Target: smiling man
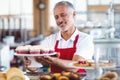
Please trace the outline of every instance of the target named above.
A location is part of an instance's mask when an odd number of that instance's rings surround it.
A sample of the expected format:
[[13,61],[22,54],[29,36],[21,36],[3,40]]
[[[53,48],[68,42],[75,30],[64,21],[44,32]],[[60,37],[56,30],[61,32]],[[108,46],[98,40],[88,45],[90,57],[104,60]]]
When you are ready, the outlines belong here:
[[[77,70],[72,67],[69,67],[68,64],[69,62],[74,61],[84,61],[88,59],[92,59],[93,54],[94,50],[93,38],[89,35],[85,33],[79,31],[75,26],[75,14],[76,16],[75,10],[73,6],[70,2],[66,1],[61,1],[56,4],[54,8],[54,16],[57,24],[60,31],[57,33],[51,35],[45,38],[41,43],[41,45],[46,46],[53,46],[56,52],[58,52],[59,56],[60,57],[55,57],[47,56],[46,58],[42,57],[36,57],[36,60],[41,63],[48,64],[51,66],[51,71],[53,72],[70,71],[75,71]],[[84,72],[84,70],[82,70],[80,71]]]

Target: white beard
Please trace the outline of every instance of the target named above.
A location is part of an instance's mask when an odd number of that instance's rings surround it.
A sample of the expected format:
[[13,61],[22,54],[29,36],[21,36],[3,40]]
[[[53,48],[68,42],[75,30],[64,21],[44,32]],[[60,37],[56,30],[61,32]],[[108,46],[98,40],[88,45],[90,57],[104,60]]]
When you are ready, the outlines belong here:
[[69,27],[63,29],[61,28],[58,29],[62,32],[64,32],[68,31]]

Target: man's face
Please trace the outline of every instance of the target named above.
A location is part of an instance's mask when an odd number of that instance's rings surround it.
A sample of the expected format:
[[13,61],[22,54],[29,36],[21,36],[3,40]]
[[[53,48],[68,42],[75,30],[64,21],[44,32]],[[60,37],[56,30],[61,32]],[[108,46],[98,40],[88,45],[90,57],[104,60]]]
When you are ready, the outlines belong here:
[[54,10],[54,16],[57,24],[61,31],[67,31],[70,27],[74,25],[74,19],[75,13],[72,11],[74,10],[72,10],[67,6],[63,5],[65,6],[62,5],[58,5],[60,6],[56,6]]

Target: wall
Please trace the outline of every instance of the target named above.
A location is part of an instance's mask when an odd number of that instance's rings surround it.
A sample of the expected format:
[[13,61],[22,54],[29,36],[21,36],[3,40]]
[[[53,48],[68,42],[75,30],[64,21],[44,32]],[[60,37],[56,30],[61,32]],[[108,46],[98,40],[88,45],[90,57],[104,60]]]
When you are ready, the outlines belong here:
[[[33,5],[34,5],[33,9],[34,7],[34,14],[33,12],[34,16],[34,35],[36,36],[40,34],[46,34],[47,29],[48,31],[49,23],[49,14],[48,16],[49,12],[49,7],[48,9],[49,5],[49,0],[34,0]],[[45,9],[41,10],[40,11],[39,5],[41,2],[45,4]]]

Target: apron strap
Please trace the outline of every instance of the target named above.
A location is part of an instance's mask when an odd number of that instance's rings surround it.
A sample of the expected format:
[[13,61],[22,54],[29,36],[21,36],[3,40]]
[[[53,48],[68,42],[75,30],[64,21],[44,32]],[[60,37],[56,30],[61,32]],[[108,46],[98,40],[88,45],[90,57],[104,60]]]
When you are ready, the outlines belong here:
[[56,52],[58,46],[59,40],[57,40],[55,44],[55,48],[54,46]]
[[78,34],[75,38],[73,47],[77,48],[76,47],[77,42],[79,37],[79,36]]

